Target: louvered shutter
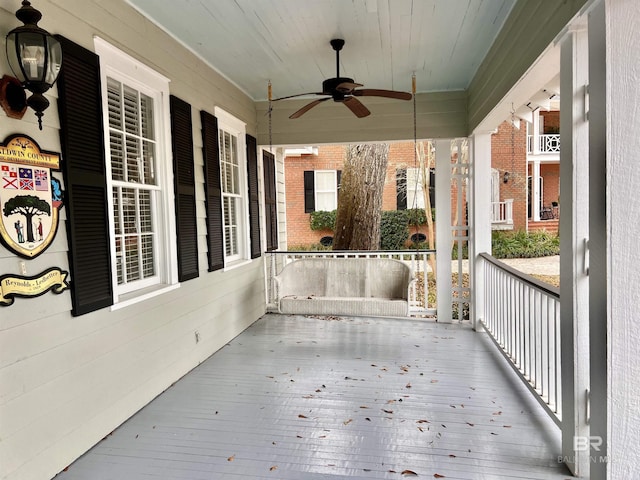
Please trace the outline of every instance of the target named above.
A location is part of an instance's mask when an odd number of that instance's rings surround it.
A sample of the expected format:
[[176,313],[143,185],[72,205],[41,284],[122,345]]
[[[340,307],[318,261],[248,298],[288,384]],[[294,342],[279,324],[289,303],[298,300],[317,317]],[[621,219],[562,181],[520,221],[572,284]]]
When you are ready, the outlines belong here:
[[407,209],[407,173],[406,169],[397,169],[396,174],[396,184],[397,210],[403,210]]
[[249,207],[250,239],[251,241],[251,259],[261,256],[260,231],[259,198],[258,179],[257,139],[250,135],[246,135],[246,147],[247,159],[248,181]]
[[264,186],[265,192],[265,219],[266,223],[265,227],[267,240],[267,251],[272,251],[278,249],[277,230],[278,226],[277,215],[277,196],[275,174],[275,156],[269,152],[263,151]]
[[67,231],[71,277],[72,315],[77,316],[113,305],[113,292],[108,219],[102,103],[99,56],[61,36],[56,36],[63,46],[63,61],[60,75],[57,83],[61,146],[67,215]]
[[206,199],[205,205],[207,220],[208,270],[213,271],[224,268],[224,253],[222,211],[222,198],[218,135],[218,126],[216,117],[205,111],[201,111],[204,168]]
[[178,273],[179,281],[184,281],[198,277],[197,223],[196,218],[193,137],[191,110],[191,105],[172,95],[170,99],[172,142],[174,177],[178,261]]
[[304,199],[305,213],[310,213],[315,211],[315,182],[314,171],[304,171]]

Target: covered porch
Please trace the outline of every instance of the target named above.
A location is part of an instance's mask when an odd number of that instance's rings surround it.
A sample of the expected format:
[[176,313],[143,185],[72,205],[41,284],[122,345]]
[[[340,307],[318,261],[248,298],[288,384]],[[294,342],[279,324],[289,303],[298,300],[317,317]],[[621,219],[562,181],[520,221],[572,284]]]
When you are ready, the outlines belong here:
[[359,317],[319,317],[267,314],[127,421],[59,475],[56,480],[95,480],[108,478],[147,479],[276,478],[280,479],[397,478],[409,477],[482,479],[487,478],[565,479],[571,475],[562,461],[560,430],[537,403],[484,334],[474,332],[468,324],[441,324],[426,320]]

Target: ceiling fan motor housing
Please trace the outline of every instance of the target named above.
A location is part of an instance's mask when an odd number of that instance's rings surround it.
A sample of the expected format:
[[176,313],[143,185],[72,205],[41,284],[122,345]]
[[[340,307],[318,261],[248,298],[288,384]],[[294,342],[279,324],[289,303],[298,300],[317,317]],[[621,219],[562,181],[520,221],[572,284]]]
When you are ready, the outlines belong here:
[[[322,92],[325,94],[331,95],[335,98],[333,99],[337,101],[344,99],[344,95],[351,92],[352,88],[348,87],[339,89],[338,86],[344,83],[351,84],[355,83],[353,79],[345,77],[337,77],[324,80],[322,86]],[[334,97],[339,96],[338,100]]]

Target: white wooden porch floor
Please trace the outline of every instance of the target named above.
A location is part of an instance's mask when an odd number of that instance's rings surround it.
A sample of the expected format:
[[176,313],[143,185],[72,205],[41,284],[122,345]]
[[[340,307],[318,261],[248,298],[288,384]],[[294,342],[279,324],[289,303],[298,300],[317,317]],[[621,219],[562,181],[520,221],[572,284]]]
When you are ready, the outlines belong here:
[[339,318],[327,319],[268,314],[165,392],[55,478],[56,480],[251,479],[305,480],[351,478],[371,479],[427,478],[468,479],[570,479],[568,471],[556,460],[560,454],[559,432],[485,338],[464,325],[448,325],[408,319]]

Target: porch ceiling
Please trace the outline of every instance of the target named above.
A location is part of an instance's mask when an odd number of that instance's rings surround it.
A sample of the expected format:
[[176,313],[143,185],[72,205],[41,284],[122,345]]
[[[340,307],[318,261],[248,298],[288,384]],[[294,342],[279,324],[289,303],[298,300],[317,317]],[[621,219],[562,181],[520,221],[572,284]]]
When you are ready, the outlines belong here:
[[235,84],[255,101],[267,100],[267,82],[272,81],[274,97],[319,91],[323,79],[336,76],[335,54],[328,42],[333,38],[342,38],[347,41],[341,53],[340,73],[370,88],[391,89],[411,91],[411,74],[416,73],[417,93],[466,90],[516,2],[511,0],[199,0],[126,0],[144,15],[168,32]]

